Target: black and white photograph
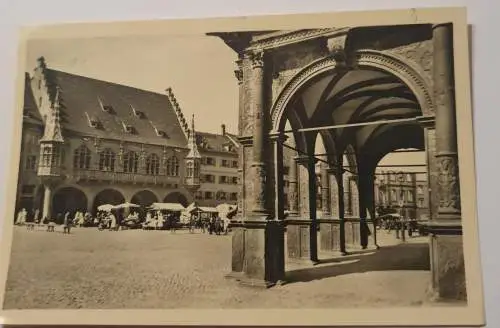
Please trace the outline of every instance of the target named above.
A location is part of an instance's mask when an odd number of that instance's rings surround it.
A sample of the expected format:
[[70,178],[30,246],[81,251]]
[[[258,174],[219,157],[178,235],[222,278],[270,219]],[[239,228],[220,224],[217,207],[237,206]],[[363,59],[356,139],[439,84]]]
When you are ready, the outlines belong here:
[[[19,131],[13,157],[16,184],[9,185],[9,210],[5,218],[4,241],[9,253],[2,296],[2,317],[24,324],[23,310],[44,315],[46,323],[70,323],[52,311],[92,312],[150,310],[190,310],[196,322],[196,311],[219,310],[238,319],[231,310],[278,310],[331,310],[330,325],[352,323],[459,324],[482,323],[482,292],[476,231],[475,191],[467,33],[464,9],[423,10],[419,22],[402,22],[408,11],[374,13],[370,21],[353,13],[344,19],[327,19],[328,14],[318,14],[317,27],[310,27],[316,16],[279,16],[256,20],[218,19],[198,25],[195,19],[146,33],[146,28],[121,30],[120,34],[99,33],[98,25],[71,36],[72,26],[59,25],[44,34],[42,26],[21,40],[20,100],[15,123]],[[370,320],[361,314],[366,310],[377,316]],[[348,309],[343,318],[333,315]]]

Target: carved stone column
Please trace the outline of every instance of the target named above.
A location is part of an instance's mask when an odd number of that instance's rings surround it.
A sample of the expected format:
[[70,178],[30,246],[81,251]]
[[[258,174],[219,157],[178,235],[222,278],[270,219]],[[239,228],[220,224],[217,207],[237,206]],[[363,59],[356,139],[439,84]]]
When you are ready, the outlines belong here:
[[330,192],[330,183],[329,178],[328,167],[326,163],[321,163],[321,181],[322,213],[322,218],[326,218],[330,217],[331,213],[331,205],[330,201],[331,197]]
[[[244,149],[241,145],[238,150],[238,181],[237,210],[237,214],[232,220],[241,220],[243,214],[244,200],[243,202],[244,194],[243,180],[244,172],[243,166],[244,160]],[[242,132],[243,126],[242,121],[244,116],[245,92],[243,81],[243,60],[239,59],[236,63],[237,63],[238,69],[234,72],[236,78],[238,82],[239,92],[239,110],[238,131],[238,135],[242,137],[243,131]]]
[[266,215],[270,213],[266,207],[266,183],[267,167],[265,161],[265,149],[267,142],[265,118],[267,114],[264,107],[265,103],[264,59],[264,53],[261,51],[250,53],[252,67],[251,82],[252,96],[250,100],[253,111],[254,118],[253,123],[253,159],[252,168],[254,172],[254,193],[253,198],[254,202],[252,210],[256,215],[262,214]]
[[453,27],[451,23],[437,25],[433,27],[434,78],[436,152],[437,190],[430,190],[434,195],[437,191],[438,196],[433,198],[439,200],[437,218],[429,222],[427,229],[431,236],[430,240],[431,258],[432,283],[433,297],[443,299],[457,299],[466,300],[466,285],[462,236],[459,173],[457,147],[456,113],[455,108],[453,51]]
[[298,196],[298,210],[296,215],[290,215],[287,219],[287,239],[288,257],[292,259],[310,260],[315,263],[317,260],[317,233],[316,210],[316,187],[315,162],[313,158],[308,156],[300,156],[295,157],[298,179],[297,184]]
[[[242,213],[244,217],[238,224],[240,228],[233,238],[232,257],[232,271],[229,277],[235,278],[243,284],[258,287],[270,287],[284,278],[284,235],[282,221],[274,220],[271,214],[273,205],[273,199],[267,199],[274,194],[272,181],[276,181],[275,172],[268,169],[269,159],[265,157],[271,154],[269,147],[270,143],[266,122],[268,116],[267,89],[271,87],[266,78],[266,65],[263,52],[253,52],[247,54],[244,60],[247,66],[243,71],[243,89],[245,96],[244,106],[245,112],[240,123],[244,128],[239,139],[243,146],[244,157],[242,165],[244,172],[242,184],[245,191],[244,199],[246,203]],[[252,126],[252,130],[246,128]]]
[[[340,243],[340,227],[341,223],[340,218],[340,213],[339,188],[337,180],[338,172],[339,168],[331,168],[325,167],[322,176],[326,173],[326,177],[322,180],[326,179],[329,188],[327,193],[329,197],[328,202],[328,206],[327,215],[325,215],[319,220],[320,224],[320,247],[322,251],[332,251],[337,252],[341,250]],[[327,209],[323,206],[323,213]],[[323,205],[325,204],[325,200],[323,200]],[[321,194],[324,195],[325,191]]]
[[288,192],[289,204],[289,216],[298,216],[299,212],[298,178],[297,175],[297,163],[295,157],[291,157],[290,162],[290,168],[288,180],[289,182]]

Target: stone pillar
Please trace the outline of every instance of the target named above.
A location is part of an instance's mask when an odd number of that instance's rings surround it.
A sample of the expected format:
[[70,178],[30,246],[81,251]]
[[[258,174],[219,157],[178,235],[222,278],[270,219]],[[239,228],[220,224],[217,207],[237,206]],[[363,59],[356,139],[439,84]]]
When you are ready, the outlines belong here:
[[267,114],[264,109],[265,101],[264,60],[264,53],[260,51],[251,54],[252,66],[252,83],[251,87],[252,91],[251,103],[253,114],[253,158],[252,169],[254,173],[254,179],[253,183],[254,189],[252,211],[256,214],[268,215],[269,211],[266,208],[266,177],[265,148],[267,144],[265,117]]
[[287,239],[288,257],[292,259],[310,260],[314,263],[317,262],[317,234],[316,211],[316,179],[314,169],[315,163],[313,159],[308,156],[299,156],[295,158],[296,163],[297,175],[296,189],[298,192],[298,201],[290,206],[297,208],[296,215],[293,211],[287,219]]
[[250,174],[245,173],[243,184],[250,186],[246,191],[245,197],[250,211],[245,209],[241,226],[242,235],[237,244],[233,243],[233,262],[242,260],[242,266],[240,275],[234,275],[237,263],[233,263],[233,271],[230,276],[238,279],[242,284],[257,287],[268,287],[272,286],[284,278],[284,259],[283,254],[284,240],[283,225],[281,221],[272,219],[271,213],[274,199],[268,199],[273,189],[271,183],[274,172],[267,170],[268,164],[266,156],[270,155],[269,142],[266,120],[268,113],[265,97],[268,94],[266,90],[269,86],[265,78],[265,61],[263,52],[248,53],[248,59],[251,63],[251,70],[244,70],[250,75],[243,80],[248,79],[249,83],[245,86],[249,98],[247,102],[251,113],[246,112],[242,120],[242,124],[253,127],[253,135],[251,139],[252,151],[246,159],[242,166],[250,168]]
[[[323,168],[325,169],[322,173],[322,187],[325,179],[328,187],[328,191],[323,190],[322,196],[328,195],[327,205],[328,209],[324,206],[323,207],[323,212],[328,214],[319,220],[320,224],[320,247],[322,251],[333,251],[337,252],[341,250],[340,243],[340,227],[341,223],[340,220],[339,195],[337,179],[337,172],[335,168]],[[322,204],[325,205],[325,200],[324,198]],[[324,175],[326,172],[326,178]]]
[[331,213],[331,206],[330,199],[331,201],[330,188],[330,180],[329,176],[328,167],[326,163],[321,163],[321,186],[322,208],[322,218],[326,218],[330,217]]
[[48,183],[44,185],[44,195],[43,202],[42,221],[45,217],[46,218],[50,220],[52,217],[52,194],[53,186],[49,183]]
[[466,300],[466,288],[462,236],[459,173],[457,149],[457,141],[454,84],[453,41],[453,27],[451,23],[437,25],[433,26],[434,77],[436,150],[436,162],[438,190],[432,190],[432,193],[438,192],[438,209],[437,218],[430,221],[427,228],[431,235],[430,239],[431,257],[432,285],[435,298],[446,299],[457,299]]
[[290,161],[290,168],[288,180],[289,182],[288,192],[289,206],[289,216],[298,216],[299,212],[299,201],[298,188],[297,169],[297,165],[296,158],[292,157]]
[[338,194],[338,204],[340,224],[339,231],[339,241],[340,251],[343,255],[347,254],[346,247],[346,236],[345,213],[345,206],[344,175],[344,171],[341,164],[340,164],[336,173],[336,179]]

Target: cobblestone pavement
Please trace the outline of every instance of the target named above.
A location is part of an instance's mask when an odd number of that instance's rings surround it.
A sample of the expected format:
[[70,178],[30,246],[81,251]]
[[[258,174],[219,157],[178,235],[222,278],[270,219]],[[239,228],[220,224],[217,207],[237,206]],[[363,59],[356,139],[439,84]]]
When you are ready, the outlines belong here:
[[287,284],[266,290],[243,287],[233,280],[224,279],[224,275],[230,271],[231,237],[210,235],[198,233],[132,230],[115,232],[105,231],[101,232],[91,228],[75,228],[71,235],[27,230],[17,226],[14,232],[13,247],[4,305],[5,309],[32,308],[84,308],[88,309],[137,308],[317,308],[372,306],[420,306],[425,304],[427,286],[430,280],[428,261],[428,247],[425,239],[416,238],[403,245],[397,245],[392,236],[381,234],[379,241],[382,246],[385,238],[388,246],[376,252],[346,258],[341,262],[329,261],[314,267],[296,264],[287,266]]

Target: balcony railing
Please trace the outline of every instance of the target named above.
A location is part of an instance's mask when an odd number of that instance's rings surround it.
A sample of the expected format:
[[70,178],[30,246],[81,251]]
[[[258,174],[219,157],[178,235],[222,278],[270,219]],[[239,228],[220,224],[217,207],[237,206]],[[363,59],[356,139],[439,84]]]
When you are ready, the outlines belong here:
[[161,175],[150,175],[139,173],[105,171],[95,170],[75,170],[67,176],[78,182],[104,181],[112,183],[137,184],[164,185],[175,184],[179,184],[181,181],[180,177]]

